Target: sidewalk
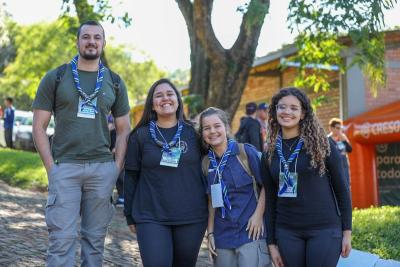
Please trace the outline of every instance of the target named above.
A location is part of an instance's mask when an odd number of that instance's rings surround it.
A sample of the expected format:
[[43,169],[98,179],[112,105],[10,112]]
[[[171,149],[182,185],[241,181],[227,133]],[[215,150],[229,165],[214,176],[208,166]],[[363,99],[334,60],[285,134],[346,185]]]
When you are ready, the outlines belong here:
[[[47,245],[47,231],[44,216],[44,206],[46,202],[46,194],[28,191],[10,187],[0,180],[0,266],[44,266],[45,262]],[[121,208],[117,208],[117,211],[110,226],[106,241],[104,257],[104,266],[142,266],[138,247],[135,236],[130,233],[123,216]],[[211,266],[208,261],[206,247],[206,243],[203,242],[196,267],[202,267]]]

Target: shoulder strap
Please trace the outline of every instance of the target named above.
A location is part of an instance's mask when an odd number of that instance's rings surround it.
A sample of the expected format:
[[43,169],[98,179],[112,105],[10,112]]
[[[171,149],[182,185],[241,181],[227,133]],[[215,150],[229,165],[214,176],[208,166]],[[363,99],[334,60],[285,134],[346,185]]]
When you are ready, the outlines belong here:
[[259,198],[259,195],[257,183],[254,176],[251,171],[250,166],[249,168],[248,156],[245,150],[244,145],[243,143],[238,143],[239,149],[239,154],[237,157],[239,162],[242,166],[248,175],[252,177],[253,184],[253,188],[255,195],[257,202]]
[[204,176],[207,177],[208,173],[209,166],[210,162],[210,160],[206,154],[202,159],[202,171]]
[[61,81],[63,76],[64,76],[67,66],[67,65],[65,62],[64,64],[57,67],[56,77],[54,90],[53,105],[53,113],[55,113],[56,104],[56,100],[57,90],[59,85]]
[[113,88],[116,94],[120,93],[119,92],[121,79],[119,75],[114,72],[110,69],[109,70],[113,85]]

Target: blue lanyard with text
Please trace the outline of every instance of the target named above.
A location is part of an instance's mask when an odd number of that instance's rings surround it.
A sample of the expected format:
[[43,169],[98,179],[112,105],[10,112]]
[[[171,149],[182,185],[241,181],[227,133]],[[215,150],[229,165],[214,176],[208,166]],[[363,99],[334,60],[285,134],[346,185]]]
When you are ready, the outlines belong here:
[[290,177],[289,164],[293,162],[296,158],[296,162],[299,153],[304,143],[303,139],[301,137],[299,140],[293,152],[289,157],[287,161],[283,155],[282,148],[282,137],[281,133],[279,133],[277,138],[276,147],[277,152],[280,159],[280,161],[283,165],[284,169],[284,173],[285,187],[284,185],[281,191],[287,190],[286,189],[287,185],[292,186],[293,186],[293,182],[291,178]]
[[85,93],[82,89],[80,84],[78,72],[77,67],[78,57],[80,56],[76,55],[71,61],[71,63],[72,75],[78,92],[83,101],[84,105],[86,105],[90,106],[94,108],[95,113],[98,113],[96,104],[92,102],[97,96],[102,85],[104,74],[104,73],[105,68],[101,61],[99,61],[99,67],[96,82],[95,89],[93,93],[89,95]]
[[[179,121],[178,122],[178,128],[171,142],[167,142],[164,137],[161,133],[155,121],[150,121],[149,129],[151,137],[156,143],[158,145],[163,148],[162,149],[162,153],[163,152],[171,153],[171,147],[175,146],[179,139],[183,128],[183,123]],[[163,141],[162,141],[158,139],[156,134],[156,130],[158,131],[160,135],[163,139]]]
[[230,210],[232,209],[228,195],[228,189],[222,178],[222,174],[229,158],[231,154],[233,147],[236,142],[232,139],[230,139],[229,141],[228,139],[228,144],[227,148],[224,153],[219,164],[217,162],[216,157],[214,151],[210,149],[208,153],[208,158],[209,156],[211,167],[215,170],[217,177],[218,175],[218,180],[221,184],[222,191],[224,204],[224,207],[221,207],[222,217],[223,218],[225,218],[225,206]]

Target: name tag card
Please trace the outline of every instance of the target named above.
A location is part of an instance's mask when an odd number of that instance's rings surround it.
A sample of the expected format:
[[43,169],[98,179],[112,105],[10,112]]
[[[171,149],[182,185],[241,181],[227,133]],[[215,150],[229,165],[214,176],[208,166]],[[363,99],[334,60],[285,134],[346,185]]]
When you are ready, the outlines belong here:
[[170,149],[172,151],[168,152],[163,152],[162,157],[160,163],[160,165],[165,166],[174,167],[178,167],[179,162],[181,154],[181,150],[179,148],[175,147],[174,147]]
[[[79,96],[78,110],[77,117],[84,118],[94,119],[96,114],[95,111],[94,107],[91,106],[84,103],[83,99],[80,97]],[[97,98],[96,98],[91,101],[96,107],[97,103]]]
[[215,208],[223,207],[224,206],[223,201],[222,190],[221,183],[219,183],[211,185],[211,193],[212,207]]
[[289,178],[291,183],[289,185],[285,179],[284,173],[280,172],[279,177],[279,186],[278,197],[288,197],[293,198],[297,197],[297,190],[298,174],[296,173],[290,173],[290,178]]

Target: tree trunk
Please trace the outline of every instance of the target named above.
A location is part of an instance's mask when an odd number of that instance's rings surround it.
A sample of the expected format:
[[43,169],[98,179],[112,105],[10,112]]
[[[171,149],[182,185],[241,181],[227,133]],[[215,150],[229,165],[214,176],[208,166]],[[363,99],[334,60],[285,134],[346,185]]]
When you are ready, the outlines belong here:
[[240,102],[240,99],[247,82],[248,77],[254,58],[260,32],[266,14],[269,8],[269,0],[252,0],[247,7],[247,11],[244,13],[239,35],[235,43],[231,49],[224,49],[217,39],[213,31],[211,23],[211,16],[213,0],[194,0],[193,4],[190,0],[176,0],[186,22],[190,40],[191,50],[191,74],[190,89],[191,93],[201,95],[204,101],[206,107],[211,106],[217,107],[223,109],[232,117],[233,117]]

